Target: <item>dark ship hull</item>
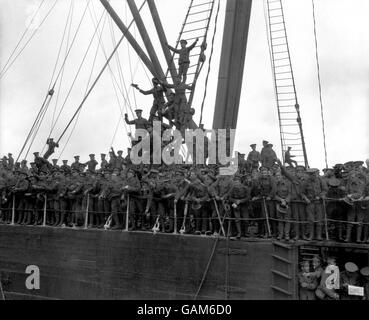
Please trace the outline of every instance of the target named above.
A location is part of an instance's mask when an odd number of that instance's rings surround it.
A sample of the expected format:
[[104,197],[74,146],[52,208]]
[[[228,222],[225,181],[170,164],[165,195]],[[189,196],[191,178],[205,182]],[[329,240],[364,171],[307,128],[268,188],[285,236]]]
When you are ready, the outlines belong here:
[[[0,269],[5,299],[193,299],[196,295],[197,299],[298,299],[298,284],[296,280],[299,258],[318,253],[323,255],[331,253],[362,263],[369,263],[369,245],[342,244],[331,242],[296,242],[291,244],[269,240],[255,240],[227,241],[224,237],[220,239],[188,235],[154,234],[147,232],[132,232],[93,230],[79,230],[44,227],[10,226],[0,224]],[[37,265],[40,270],[40,290],[28,290],[24,284],[28,276],[25,272],[27,265]]]

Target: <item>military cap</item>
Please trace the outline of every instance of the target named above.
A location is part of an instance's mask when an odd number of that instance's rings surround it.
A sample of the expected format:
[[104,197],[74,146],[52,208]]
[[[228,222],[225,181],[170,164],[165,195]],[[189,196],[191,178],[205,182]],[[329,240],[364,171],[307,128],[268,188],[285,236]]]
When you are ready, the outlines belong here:
[[63,163],[67,163],[69,161],[67,160],[62,160]]
[[360,271],[361,275],[364,276],[369,276],[369,266],[365,267],[363,267]]
[[73,157],[76,159],[79,159],[80,157],[81,156],[77,155]]
[[122,154],[124,152],[122,150],[118,150],[117,152],[118,154]]
[[353,164],[353,161],[349,161],[345,163],[344,162],[344,167],[348,167],[353,166],[354,162]]
[[180,42],[180,43],[184,43],[187,44],[187,41],[185,39],[181,39]]
[[24,159],[20,162],[23,163],[27,163],[27,161],[28,160]]
[[251,144],[250,147],[256,147],[256,144]]
[[357,272],[359,270],[357,265],[355,263],[351,262],[347,262],[345,265],[346,272],[347,271],[353,273],[353,272]]
[[281,213],[285,213],[283,214],[287,213],[288,209],[288,205],[283,205],[279,203],[278,203],[276,207],[277,211]]
[[265,166],[261,166],[259,169],[260,171],[265,170],[269,170],[269,168]]
[[38,156],[39,156],[39,152],[34,152],[33,155]]
[[333,177],[329,179],[328,180],[328,185],[332,187],[336,187],[340,186],[341,183],[339,179]]
[[89,154],[89,157],[95,157],[95,154]]
[[326,168],[322,169],[323,172],[332,171],[333,171],[333,168]]
[[6,160],[9,159],[5,156],[4,155],[2,159],[4,160]]
[[105,153],[101,153],[101,156],[106,156],[106,154]]
[[273,147],[273,144],[269,143],[266,145],[269,147]]
[[144,110],[140,109],[136,109],[135,112],[137,113],[138,112],[142,112]]
[[353,162],[354,166],[360,166],[364,164],[364,161],[360,161],[362,160],[358,161],[355,161]]
[[59,160],[57,159],[52,159],[53,162],[57,162]]
[[269,142],[265,140],[263,140],[262,143],[265,144],[269,144]]

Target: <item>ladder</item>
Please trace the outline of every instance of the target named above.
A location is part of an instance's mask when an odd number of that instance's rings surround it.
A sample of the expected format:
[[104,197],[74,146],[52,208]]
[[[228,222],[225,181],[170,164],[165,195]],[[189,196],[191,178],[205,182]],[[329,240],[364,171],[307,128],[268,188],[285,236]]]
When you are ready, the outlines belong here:
[[[190,53],[190,65],[188,70],[186,83],[189,85],[195,84],[202,68],[204,62],[202,58],[202,54],[206,49],[206,41],[215,2],[215,0],[191,0],[190,4],[180,31],[175,48],[179,49],[180,40],[184,39],[188,42],[186,46],[190,46],[198,37],[199,39],[197,44]],[[188,108],[190,108],[192,103],[194,92],[196,90],[192,90],[186,94],[188,102]],[[178,54],[172,53],[172,60],[178,69]],[[168,68],[166,75],[167,82],[171,77],[169,73],[170,69]]]
[[272,282],[271,287],[273,291],[273,298],[276,300],[286,300],[297,299],[296,264],[297,259],[296,254],[296,249],[289,244],[277,241],[273,241],[272,265],[271,271],[272,275]]
[[269,40],[270,53],[274,82],[277,105],[280,130],[280,135],[282,150],[282,156],[285,161],[285,153],[290,146],[291,148],[291,155],[295,156],[294,160],[300,165],[308,167],[308,163],[303,133],[299,107],[297,96],[294,76],[292,66],[288,41],[284,13],[282,4],[282,0],[266,0],[267,4]]

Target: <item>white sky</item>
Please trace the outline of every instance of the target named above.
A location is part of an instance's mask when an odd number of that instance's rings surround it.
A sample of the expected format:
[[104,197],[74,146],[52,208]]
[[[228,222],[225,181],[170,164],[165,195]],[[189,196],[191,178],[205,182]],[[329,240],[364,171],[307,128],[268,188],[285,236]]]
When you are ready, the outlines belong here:
[[[369,158],[369,21],[366,16],[369,11],[369,0],[315,0],[323,95],[325,113],[328,160],[329,165],[350,160],[364,160]],[[58,0],[54,9],[26,48],[0,82],[0,156],[11,152],[17,156],[46,94],[59,48],[70,4],[70,0]],[[278,121],[266,35],[263,5],[263,0],[254,0],[253,4],[237,130],[236,149],[248,153],[250,143],[257,143],[259,149],[263,139],[273,142],[278,155],[280,154]],[[311,0],[284,0],[285,17],[308,155],[310,166],[324,168],[324,156],[313,32],[312,9]],[[62,155],[60,155],[70,131],[65,135],[55,156],[72,160],[74,155],[79,154],[82,161],[88,160],[88,154],[106,152],[112,144],[116,150],[121,149],[125,151],[128,145],[127,132],[122,122],[118,123],[121,114],[115,95],[110,74],[107,69],[84,106],[73,134]],[[41,0],[0,0],[0,64],[2,68],[26,27]],[[152,101],[151,96],[134,95],[129,87],[130,82],[138,83],[142,89],[149,89],[151,85],[138,58],[125,40],[118,52],[132,108],[140,107],[148,114]],[[88,10],[66,65],[56,113],[59,112],[94,31],[94,25]],[[52,134],[57,139],[81,101],[85,91],[98,43],[96,37],[84,64]],[[155,0],[170,44],[175,44],[189,4],[191,0]],[[224,15],[226,0],[221,0],[221,8],[207,98],[203,117],[206,128],[211,128],[216,91]],[[56,98],[56,93],[28,156],[31,161],[33,151],[41,151],[51,128]],[[164,59],[147,6],[142,14],[165,71]],[[193,105],[198,111],[194,121],[198,122],[207,64],[199,80]],[[131,20],[124,0],[111,0],[112,5],[118,12],[124,22]],[[88,0],[74,0],[75,4],[72,33],[75,29]],[[108,19],[103,34],[103,41],[108,56],[113,49]],[[94,80],[105,61],[104,53],[99,49],[92,79]],[[98,20],[103,12],[102,6],[98,0],[91,0]],[[54,1],[46,0],[40,12],[41,20]],[[116,64],[113,58],[112,70],[119,82]],[[209,56],[212,28],[209,34],[207,56]],[[116,39],[120,38],[120,32],[113,23]],[[132,28],[132,32],[140,43],[138,31]],[[123,99],[119,94],[122,107]],[[118,129],[113,141],[117,125]]]

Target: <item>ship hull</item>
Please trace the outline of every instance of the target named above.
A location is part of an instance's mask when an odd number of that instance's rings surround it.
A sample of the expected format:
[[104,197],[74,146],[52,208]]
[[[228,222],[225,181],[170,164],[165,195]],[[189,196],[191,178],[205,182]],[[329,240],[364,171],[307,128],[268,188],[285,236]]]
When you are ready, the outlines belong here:
[[[132,232],[93,230],[76,230],[64,228],[15,226],[0,225],[0,267],[6,299],[184,299],[192,299],[197,295],[197,299],[272,299],[273,295],[270,287],[271,281],[271,261],[272,245],[270,241],[230,241],[208,237],[203,237],[188,235],[154,234],[147,232]],[[36,265],[40,271],[40,290],[27,290],[25,283],[28,276],[25,272],[28,265]]]

